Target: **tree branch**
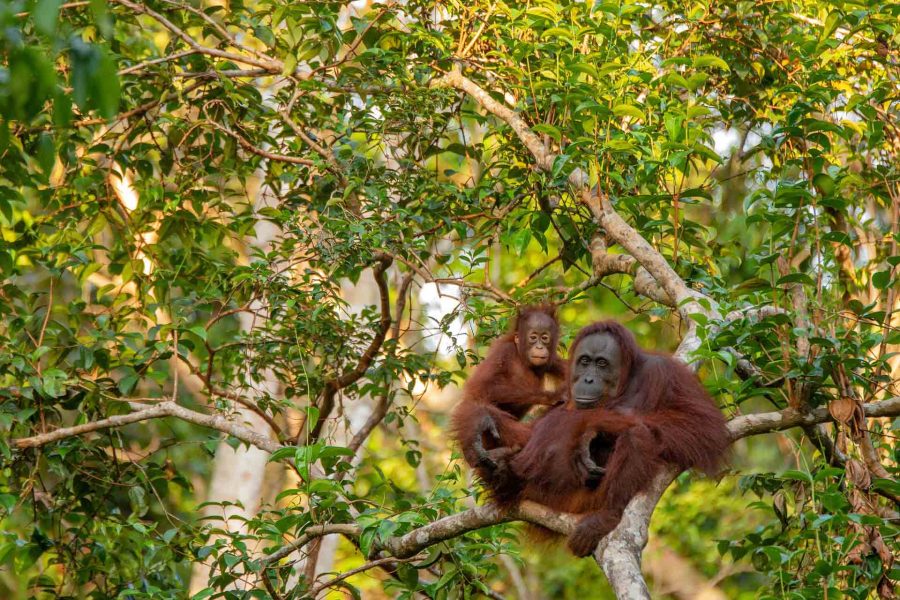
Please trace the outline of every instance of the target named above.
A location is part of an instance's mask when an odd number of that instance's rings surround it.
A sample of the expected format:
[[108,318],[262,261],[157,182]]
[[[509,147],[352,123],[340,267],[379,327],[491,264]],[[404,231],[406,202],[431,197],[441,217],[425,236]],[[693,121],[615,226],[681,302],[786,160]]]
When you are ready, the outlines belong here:
[[[734,440],[750,436],[803,426],[808,426],[833,420],[826,405],[806,412],[799,412],[791,408],[780,411],[752,414],[735,417],[728,424],[728,428]],[[866,417],[890,417],[900,415],[900,396],[877,402],[867,403],[862,405]]]
[[354,524],[327,524],[315,525],[306,530],[301,536],[297,538],[287,545],[280,548],[262,560],[264,566],[270,565],[287,556],[296,550],[301,548],[315,539],[332,534],[338,534],[356,536],[360,535],[360,527]]
[[542,526],[561,534],[568,534],[572,532],[577,522],[577,516],[558,512],[532,501],[523,501],[519,506],[504,510],[493,504],[485,504],[435,521],[402,536],[389,539],[383,546],[396,558],[406,558],[414,555],[434,544],[454,538],[470,531],[497,524],[518,520],[525,521]]
[[371,569],[386,566],[392,570],[398,562],[404,562],[404,560],[412,560],[418,557],[412,557],[403,560],[390,557],[372,560],[360,566],[341,573],[331,579],[316,586],[309,592],[308,597],[315,599],[325,590],[336,585],[352,576]]
[[340,388],[347,387],[361,378],[369,367],[377,354],[387,335],[392,321],[388,287],[386,279],[386,272],[392,261],[386,254],[376,257],[377,263],[374,269],[374,275],[379,291],[380,312],[381,316],[376,334],[354,368],[336,379],[336,385]]
[[534,157],[538,168],[545,170],[551,170],[555,156],[546,147],[537,135],[533,133],[527,123],[512,109],[498,101],[485,90],[462,74],[458,66],[454,66],[452,70],[443,75],[431,81],[430,86],[438,88],[443,87],[450,87],[465,92],[484,108],[507,123]]
[[256,146],[239,134],[213,121],[210,121],[211,125],[216,129],[235,139],[239,144],[243,148],[251,153],[270,160],[307,166],[315,166],[315,162],[309,159],[270,152]]
[[[392,321],[388,285],[385,273],[392,262],[392,257],[385,254],[379,254],[376,258],[373,274],[379,291],[379,299],[381,316],[378,328],[369,345],[360,357],[355,367],[346,373],[326,381],[321,403],[319,407],[319,418],[309,434],[310,439],[317,439],[321,432],[325,421],[329,416],[334,407],[335,397],[340,390],[353,384],[363,376],[373,361],[385,340]],[[301,427],[297,437],[298,444],[307,438],[305,422]]]
[[129,0],[112,0],[116,3],[128,8],[136,13],[148,15],[198,53],[231,61],[239,64],[243,64],[264,69],[271,73],[280,73],[284,65],[279,61],[266,57],[266,60],[260,60],[238,54],[204,46],[200,44],[183,30],[161,14],[147,7]]
[[[273,453],[284,446],[269,438],[237,423],[222,415],[209,415],[185,408],[172,401],[164,401],[148,406],[138,401],[156,402],[155,398],[124,400],[136,411],[128,414],[117,415],[88,423],[67,427],[30,437],[13,439],[10,444],[17,449],[40,447],[50,443],[104,429],[119,427],[133,423],[157,418],[174,417],[222,432],[268,452]],[[826,406],[822,406],[805,413],[800,413],[792,409],[738,416],[729,421],[728,427],[733,440],[798,427],[814,425],[834,421]],[[862,404],[866,418],[900,416],[900,395],[880,401]]]
[[157,418],[174,417],[228,434],[237,439],[271,453],[282,447],[279,443],[266,436],[256,432],[249,428],[238,424],[221,415],[210,415],[190,410],[179,405],[172,401],[165,401],[148,406],[132,400],[128,402],[135,412],[122,415],[117,415],[96,421],[57,430],[31,437],[12,440],[12,446],[21,449],[39,447],[53,442],[103,429],[118,427],[133,423]]

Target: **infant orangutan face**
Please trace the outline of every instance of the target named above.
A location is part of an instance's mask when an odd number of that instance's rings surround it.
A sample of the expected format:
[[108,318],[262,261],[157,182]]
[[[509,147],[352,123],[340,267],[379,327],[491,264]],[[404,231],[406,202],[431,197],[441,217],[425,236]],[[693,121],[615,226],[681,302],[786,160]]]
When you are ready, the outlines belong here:
[[544,366],[549,362],[552,350],[552,346],[555,335],[556,322],[548,315],[541,313],[533,313],[520,326],[517,336],[517,342],[529,365],[533,367]]

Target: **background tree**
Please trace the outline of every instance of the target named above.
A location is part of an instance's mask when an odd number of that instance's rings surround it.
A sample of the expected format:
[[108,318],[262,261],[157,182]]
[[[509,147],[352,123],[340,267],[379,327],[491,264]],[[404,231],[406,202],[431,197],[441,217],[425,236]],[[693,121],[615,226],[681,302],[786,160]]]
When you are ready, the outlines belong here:
[[[189,585],[197,596],[297,598],[343,593],[382,597],[583,597],[586,588],[633,599],[648,596],[893,597],[897,535],[900,342],[897,325],[900,226],[898,5],[887,3],[784,3],[376,2],[19,1],[0,5],[0,272],[0,456],[0,591],[8,597],[182,597]],[[531,548],[510,521],[527,520],[568,532],[573,519],[528,503],[509,513],[473,504],[480,492],[447,444],[447,416],[466,371],[521,303],[557,302],[568,341],[579,326],[603,316],[624,320],[646,347],[669,350],[695,367],[728,416],[735,443],[732,471],[716,482],[665,472],[594,555],[600,566]],[[643,573],[639,561],[654,513]]]

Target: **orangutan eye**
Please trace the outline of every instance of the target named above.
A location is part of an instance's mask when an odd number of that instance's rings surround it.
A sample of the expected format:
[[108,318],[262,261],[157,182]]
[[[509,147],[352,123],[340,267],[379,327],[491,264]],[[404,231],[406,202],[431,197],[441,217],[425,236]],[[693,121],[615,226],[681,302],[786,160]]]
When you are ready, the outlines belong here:
[[579,365],[585,366],[589,364],[590,360],[588,356],[582,355],[584,356],[579,357],[578,361]]
[[602,367],[606,367],[608,365],[608,361],[607,360],[603,358],[599,358],[596,362],[598,366]]

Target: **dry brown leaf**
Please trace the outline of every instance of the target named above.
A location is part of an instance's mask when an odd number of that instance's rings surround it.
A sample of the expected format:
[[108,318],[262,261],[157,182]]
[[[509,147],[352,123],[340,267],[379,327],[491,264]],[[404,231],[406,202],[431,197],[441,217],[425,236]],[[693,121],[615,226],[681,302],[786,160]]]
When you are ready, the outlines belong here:
[[871,476],[865,465],[860,461],[856,459],[851,459],[847,461],[845,466],[847,477],[856,487],[864,490],[868,490],[871,484]]
[[853,417],[857,404],[852,397],[842,396],[831,401],[828,406],[829,413],[835,420],[843,424],[848,424]]

